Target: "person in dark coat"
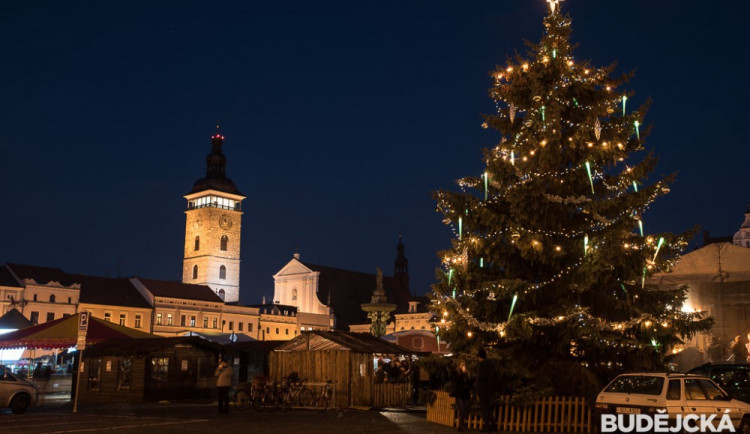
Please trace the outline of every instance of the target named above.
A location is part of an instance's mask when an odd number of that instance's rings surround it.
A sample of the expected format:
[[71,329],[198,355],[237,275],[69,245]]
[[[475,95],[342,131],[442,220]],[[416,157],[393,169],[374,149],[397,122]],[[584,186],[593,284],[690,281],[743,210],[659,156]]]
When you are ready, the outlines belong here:
[[458,430],[462,431],[465,429],[470,407],[470,400],[472,384],[468,374],[465,361],[460,361],[459,365],[454,375],[453,382],[454,383],[453,394],[456,400],[456,408],[458,415]]
[[476,393],[483,421],[483,427],[482,432],[497,432],[496,421],[492,414],[492,407],[497,378],[496,373],[495,366],[491,360],[487,359],[486,351],[481,347],[477,354],[480,361],[478,366],[476,378]]

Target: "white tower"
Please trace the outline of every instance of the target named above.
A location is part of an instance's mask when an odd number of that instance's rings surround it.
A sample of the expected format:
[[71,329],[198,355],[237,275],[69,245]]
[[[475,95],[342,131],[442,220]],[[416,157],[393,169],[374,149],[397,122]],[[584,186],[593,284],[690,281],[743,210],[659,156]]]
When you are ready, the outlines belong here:
[[191,192],[184,196],[187,201],[185,238],[183,268],[183,283],[208,285],[226,302],[238,302],[239,296],[241,215],[241,202],[245,198],[237,189],[233,182],[225,176],[226,158],[222,153],[223,137],[218,133],[212,137],[212,151],[207,157],[207,176],[196,181]]

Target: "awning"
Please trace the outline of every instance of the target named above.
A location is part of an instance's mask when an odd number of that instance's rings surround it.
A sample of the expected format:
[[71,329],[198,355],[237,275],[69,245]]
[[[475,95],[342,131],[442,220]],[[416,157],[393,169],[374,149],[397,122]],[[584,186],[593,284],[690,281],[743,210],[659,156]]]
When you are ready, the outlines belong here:
[[[77,344],[79,313],[70,316],[12,332],[0,336],[0,348],[4,349],[13,348],[43,349],[73,348]],[[158,338],[159,336],[116,324],[94,317],[90,317],[89,322],[86,343],[90,345],[110,339],[137,338]]]
[[750,248],[736,246],[730,243],[714,243],[686,254],[681,257],[671,272],[655,275],[648,283],[658,285],[675,285],[693,283],[726,282],[745,282],[750,281]]

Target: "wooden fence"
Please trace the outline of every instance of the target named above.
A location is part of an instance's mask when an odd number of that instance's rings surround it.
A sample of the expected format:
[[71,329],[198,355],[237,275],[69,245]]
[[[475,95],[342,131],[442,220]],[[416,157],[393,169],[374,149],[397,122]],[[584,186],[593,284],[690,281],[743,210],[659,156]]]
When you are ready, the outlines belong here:
[[[500,431],[517,432],[576,432],[585,433],[592,432],[592,412],[585,399],[580,397],[552,397],[544,398],[532,404],[520,407],[510,406],[510,396],[503,396],[499,407],[496,411],[498,421],[497,426]],[[455,399],[450,397],[446,391],[436,391],[437,396],[434,402],[427,405],[427,420],[436,423],[453,427],[458,427],[458,422],[454,409]],[[467,423],[469,429],[481,429],[483,424],[480,415],[473,410],[469,416]]]
[[385,383],[381,384],[373,384],[373,407],[381,407],[398,406],[410,404],[411,402],[412,387],[410,383]]

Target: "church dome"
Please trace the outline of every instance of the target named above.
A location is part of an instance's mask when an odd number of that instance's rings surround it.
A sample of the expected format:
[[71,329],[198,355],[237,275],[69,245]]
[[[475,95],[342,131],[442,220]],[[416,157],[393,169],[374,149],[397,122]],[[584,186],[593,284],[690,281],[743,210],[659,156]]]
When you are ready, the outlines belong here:
[[212,152],[206,156],[207,167],[206,176],[197,180],[194,184],[192,190],[187,194],[191,194],[207,190],[215,190],[227,193],[241,195],[233,181],[225,176],[226,158],[222,152],[223,136],[218,133],[212,137]]
[[188,194],[194,193],[207,190],[215,190],[238,195],[242,195],[240,191],[236,187],[234,183],[231,179],[225,177],[223,178],[216,178],[204,177],[195,182],[192,189]]

